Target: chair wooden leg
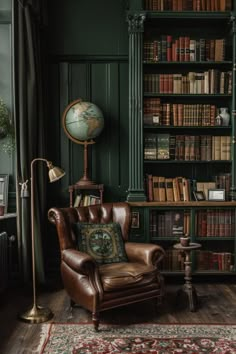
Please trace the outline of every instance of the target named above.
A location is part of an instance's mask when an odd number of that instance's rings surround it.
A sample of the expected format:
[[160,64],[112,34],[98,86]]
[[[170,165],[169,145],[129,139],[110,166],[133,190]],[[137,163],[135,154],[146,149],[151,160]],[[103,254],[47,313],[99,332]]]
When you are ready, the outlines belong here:
[[156,305],[158,306],[162,305],[163,301],[163,296],[161,295],[159,295],[156,300]]
[[99,323],[99,313],[95,312],[93,312],[92,315],[92,323],[93,321],[95,331],[98,331]]

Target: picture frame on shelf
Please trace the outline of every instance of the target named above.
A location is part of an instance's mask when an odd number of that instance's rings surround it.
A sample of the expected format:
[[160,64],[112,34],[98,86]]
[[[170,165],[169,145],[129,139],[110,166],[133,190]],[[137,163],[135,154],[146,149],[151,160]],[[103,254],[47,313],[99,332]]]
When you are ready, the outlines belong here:
[[131,228],[139,228],[140,226],[140,217],[139,212],[132,212],[131,215]]
[[211,201],[225,201],[225,189],[209,189],[208,192],[208,200]]
[[206,200],[205,195],[203,191],[194,191],[193,194],[196,201],[204,201]]
[[4,214],[7,214],[8,208],[8,197],[9,179],[9,175],[7,174],[0,174],[0,205],[4,205]]

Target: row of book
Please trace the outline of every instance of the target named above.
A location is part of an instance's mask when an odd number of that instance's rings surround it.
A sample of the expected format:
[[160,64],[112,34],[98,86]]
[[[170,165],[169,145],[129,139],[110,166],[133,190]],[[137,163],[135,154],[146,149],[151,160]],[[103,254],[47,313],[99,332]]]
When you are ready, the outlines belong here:
[[190,161],[231,161],[231,136],[191,135],[174,135],[166,134],[144,133],[144,160],[167,160]]
[[101,202],[100,197],[99,197],[95,195],[85,194],[86,195],[80,194],[79,194],[75,196],[74,203],[74,207],[83,206],[87,206],[91,205],[100,204]]
[[235,211],[232,209],[208,209],[206,210],[202,210],[198,211],[197,215],[196,224],[196,234],[200,237],[235,237]]
[[190,62],[209,61],[213,61],[220,62],[226,60],[226,42],[225,38],[213,39],[207,39],[203,38],[197,39],[193,39],[188,36],[182,36],[175,38],[171,35],[162,35],[160,39],[150,40],[145,40],[143,48],[143,57],[145,62],[160,62],[165,61],[172,62]]
[[144,9],[154,11],[230,11],[232,8],[232,0],[144,0]]
[[[198,237],[234,237],[235,233],[235,211],[232,209],[208,209],[197,210],[195,217],[195,235]],[[157,240],[161,238],[179,237],[185,235],[190,235],[190,214],[188,210],[179,210],[175,211],[169,210],[164,211],[162,210],[151,210],[149,224],[149,233],[152,240]]]
[[204,250],[200,250],[202,251],[196,251],[196,264],[197,270],[202,271],[208,270],[225,271],[229,272],[233,270],[234,260],[233,254],[230,252],[216,252]]
[[144,74],[144,93],[177,94],[232,94],[232,71],[221,71],[217,69],[210,69],[203,72],[189,72],[185,74],[179,73],[161,74],[148,73]]
[[184,126],[215,126],[220,125],[216,118],[219,114],[219,109],[216,105],[204,104],[194,104],[172,103],[161,103],[161,98],[154,97],[146,98],[145,96],[143,105],[144,109],[144,124],[147,125]]
[[146,194],[150,202],[156,201],[157,202],[162,202],[195,201],[200,199],[196,196],[196,192],[201,192],[202,200],[208,200],[208,191],[212,189],[223,189],[225,192],[225,200],[229,200],[230,198],[231,175],[226,173],[214,177],[215,181],[203,181],[199,182],[195,180],[180,176],[176,177],[170,177],[158,176],[147,174],[145,183],[146,189]]
[[[197,271],[221,271],[228,272],[233,271],[234,262],[234,258],[232,252],[220,252],[206,251],[202,250],[200,251],[195,251],[196,264],[195,265]],[[162,261],[160,266],[161,270],[170,271],[184,271],[185,268],[183,255],[177,250],[172,250],[168,249],[170,250],[166,250],[166,256]]]
[[188,211],[179,210],[177,211],[168,210],[166,211],[151,210],[149,217],[150,218],[149,223],[149,233],[152,240],[157,240],[161,237],[179,237],[185,235],[189,235],[190,229],[189,231],[190,223],[190,215]]

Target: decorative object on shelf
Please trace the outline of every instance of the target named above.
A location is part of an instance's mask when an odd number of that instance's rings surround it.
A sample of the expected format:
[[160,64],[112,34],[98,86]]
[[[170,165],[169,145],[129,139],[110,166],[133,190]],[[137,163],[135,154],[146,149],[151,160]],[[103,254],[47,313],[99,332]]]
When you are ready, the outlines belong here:
[[196,201],[203,201],[205,200],[205,196],[203,191],[193,191],[193,195],[194,195]]
[[139,212],[137,212],[133,211],[131,214],[131,228],[139,228],[140,226],[140,216]]
[[230,121],[230,115],[228,111],[228,108],[226,107],[221,107],[223,108],[219,108],[220,112],[218,116],[216,118],[216,123],[217,125],[228,126]]
[[225,189],[209,189],[208,192],[208,200],[211,201],[225,201]]
[[63,114],[62,120],[62,124],[65,132],[69,139],[78,144],[84,145],[84,172],[83,176],[76,184],[81,186],[95,184],[90,179],[88,175],[88,145],[94,144],[95,142],[93,139],[100,135],[104,127],[104,118],[102,113],[100,109],[94,104],[90,102],[85,102],[81,99],[77,99],[69,104],[66,108]]
[[15,147],[15,132],[14,125],[11,119],[10,118],[10,113],[6,105],[1,97],[0,98],[0,136],[1,142],[0,140],[1,151],[5,152],[10,154],[13,151]]
[[54,182],[58,180],[64,176],[65,172],[61,168],[53,166],[51,161],[49,161],[43,158],[36,158],[31,161],[31,232],[32,254],[32,263],[33,297],[33,307],[29,310],[24,313],[19,315],[19,319],[25,322],[32,323],[41,323],[47,321],[53,317],[53,314],[49,308],[45,308],[37,305],[36,300],[36,288],[35,255],[35,235],[34,231],[35,227],[34,226],[35,212],[34,189],[34,163],[38,161],[42,161],[46,163],[49,170],[49,178],[50,182]]

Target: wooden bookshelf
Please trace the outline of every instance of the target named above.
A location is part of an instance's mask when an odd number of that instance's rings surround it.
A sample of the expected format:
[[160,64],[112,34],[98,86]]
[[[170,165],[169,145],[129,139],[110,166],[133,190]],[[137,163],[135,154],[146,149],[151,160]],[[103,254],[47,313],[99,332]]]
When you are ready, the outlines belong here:
[[[235,4],[230,1],[214,2],[206,1],[178,2],[179,7],[174,6],[178,3],[169,0],[161,2],[139,1],[133,2],[132,11],[128,15],[129,28],[130,64],[130,146],[129,151],[130,157],[129,186],[127,200],[135,213],[139,213],[139,227],[132,230],[131,237],[133,241],[160,243],[167,251],[167,259],[162,271],[175,274],[183,270],[178,255],[174,255],[173,245],[178,240],[178,236],[173,234],[167,226],[154,225],[156,222],[167,224],[176,211],[184,214],[185,224],[183,231],[189,233],[192,242],[202,242],[202,249],[193,253],[193,271],[202,274],[236,274],[236,243],[235,239],[236,229],[236,151],[235,142],[236,128],[234,119],[236,108],[236,73],[234,69],[236,62]],[[208,189],[224,189],[225,198],[221,201],[208,201]],[[219,117],[221,107],[227,107],[231,115],[229,124],[224,125]],[[183,192],[176,193],[173,181],[180,177],[185,186]],[[205,235],[199,224],[202,217],[207,219],[208,234]],[[204,201],[194,200],[196,191],[198,196],[204,195]],[[223,262],[228,256],[229,260],[226,267]],[[204,258],[204,268],[199,262]],[[230,228],[226,226],[228,217]],[[189,8],[183,8],[187,3]]]

